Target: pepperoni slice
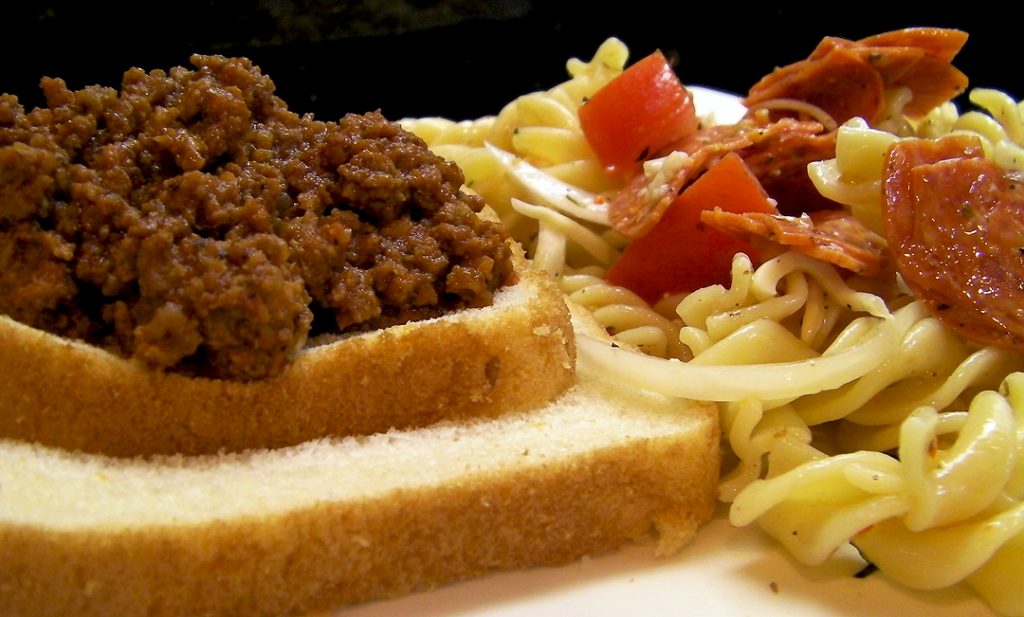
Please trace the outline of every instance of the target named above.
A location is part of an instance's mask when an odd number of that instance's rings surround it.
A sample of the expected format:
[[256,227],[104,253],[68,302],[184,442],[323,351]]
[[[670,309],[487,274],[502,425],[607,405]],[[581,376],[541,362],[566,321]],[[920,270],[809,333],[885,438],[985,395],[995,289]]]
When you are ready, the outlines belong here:
[[898,271],[915,294],[939,320],[969,340],[1024,351],[1024,179],[984,158],[979,139],[967,136],[951,136],[936,140],[904,140],[894,145],[887,154],[883,187],[883,228]]
[[728,152],[735,152],[741,157],[769,195],[775,200],[781,213],[796,215],[817,210],[835,208],[837,204],[821,195],[813,185],[805,169],[809,162],[835,157],[836,132],[823,132],[824,128],[819,122],[785,118],[772,122],[766,114],[757,114],[730,125],[718,125],[699,130],[672,144],[666,152],[658,152],[658,157],[675,150],[685,152],[693,158],[692,162],[669,177],[665,189],[659,192],[643,174],[637,174],[611,203],[609,213],[613,228],[628,237],[637,237],[653,227],[675,195]]
[[886,90],[908,87],[913,96],[901,112],[916,118],[965,91],[968,81],[963,73],[950,64],[967,40],[967,34],[960,30],[937,28],[908,28],[883,33],[856,41],[835,37],[825,37],[806,59],[780,68],[767,75],[751,88],[744,102],[749,108],[774,99],[794,99],[815,105],[830,114],[838,125],[855,116],[864,118],[872,125],[884,119]]
[[[798,217],[753,212],[747,213],[733,213],[717,209],[701,212],[701,221],[713,227],[752,242],[759,240],[755,245],[765,254],[779,253],[783,249],[791,249],[819,259],[858,274],[874,277],[891,271],[887,257],[885,240],[865,226],[846,210],[822,210]],[[773,251],[764,250],[763,241],[771,242],[781,248]]]
[[728,153],[735,152],[741,157],[771,197],[776,200],[780,211],[795,214],[836,206],[835,202],[821,196],[810,180],[805,167],[810,162],[835,157],[835,132],[824,133],[821,123],[784,118],[772,123],[766,116],[746,118],[735,124],[716,126],[700,130],[672,144],[667,151],[686,152],[691,158],[685,165],[650,178],[643,173],[636,173],[609,205],[609,219],[613,228],[628,238],[640,237],[650,231],[675,199],[687,186]]
[[824,55],[807,59],[776,70],[754,85],[743,102],[748,107],[755,107],[764,102],[777,99],[793,99],[814,105],[827,112],[838,125],[855,116],[866,118],[870,123],[881,119],[884,109],[884,84],[880,73],[853,48],[833,44]]
[[865,38],[856,42],[858,52],[879,71],[887,88],[909,88],[914,95],[902,110],[903,114],[919,118],[935,107],[957,96],[967,89],[968,77],[950,64],[967,41],[968,34],[962,30],[928,27],[919,27],[892,31]]
[[968,33],[956,29],[929,27],[912,27],[878,34],[861,39],[856,43],[868,47],[910,47],[918,49],[932,57],[947,63],[951,62],[963,47],[968,38]]
[[736,149],[739,142],[708,144],[700,148],[677,168],[665,169],[650,178],[643,172],[635,174],[609,204],[609,219],[611,227],[627,238],[633,239],[643,236],[653,229],[672,203],[683,191],[688,184],[694,180],[725,155]]
[[[833,209],[838,205],[820,193],[813,184],[807,171],[807,165],[811,162],[829,159],[835,157],[836,131],[824,133],[808,130],[794,130],[780,133],[776,139],[764,140],[755,144],[739,153],[770,196],[776,200],[778,209],[781,213],[795,216],[805,212]],[[815,125],[820,128],[818,123],[801,122],[802,126]]]

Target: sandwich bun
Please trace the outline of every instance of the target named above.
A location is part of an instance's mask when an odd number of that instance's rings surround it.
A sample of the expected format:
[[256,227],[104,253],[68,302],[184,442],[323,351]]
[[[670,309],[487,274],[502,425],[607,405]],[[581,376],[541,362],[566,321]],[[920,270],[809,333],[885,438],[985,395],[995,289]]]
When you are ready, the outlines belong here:
[[553,401],[499,417],[442,422],[423,428],[311,441],[291,447],[231,454],[127,459],[72,452],[13,440],[0,440],[0,589],[4,614],[22,617],[235,615],[248,617],[296,615],[406,594],[499,570],[566,563],[635,541],[657,541],[655,551],[670,555],[686,544],[715,508],[719,465],[718,413],[715,406],[648,394],[594,376],[582,365],[574,386]]
[[488,417],[543,404],[572,385],[574,349],[569,316],[560,292],[547,275],[533,270],[516,248],[513,256],[517,282],[498,290],[490,307],[461,309],[441,317],[307,344],[280,376],[244,382],[196,377],[152,369],[94,346],[53,335],[0,315],[0,437],[114,456],[187,455],[290,446],[329,435],[370,434],[390,429],[424,426],[442,419]]

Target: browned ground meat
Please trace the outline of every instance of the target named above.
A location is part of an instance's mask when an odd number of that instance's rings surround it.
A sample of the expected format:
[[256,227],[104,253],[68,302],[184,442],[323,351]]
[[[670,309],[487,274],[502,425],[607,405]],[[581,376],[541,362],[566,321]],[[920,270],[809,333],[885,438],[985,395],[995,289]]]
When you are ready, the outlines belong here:
[[194,70],[178,67],[167,72],[130,69],[120,91],[94,86],[71,92],[60,79],[42,79],[47,106],[26,112],[12,95],[0,96],[0,311],[23,323],[94,343],[158,367],[223,378],[250,380],[277,374],[311,334],[370,329],[435,316],[458,308],[489,305],[494,291],[511,277],[510,256],[503,227],[477,216],[483,202],[458,190],[464,178],[457,166],[430,153],[421,140],[375,113],[346,116],[334,123],[292,113],[274,93],[274,83],[247,60],[194,55]]

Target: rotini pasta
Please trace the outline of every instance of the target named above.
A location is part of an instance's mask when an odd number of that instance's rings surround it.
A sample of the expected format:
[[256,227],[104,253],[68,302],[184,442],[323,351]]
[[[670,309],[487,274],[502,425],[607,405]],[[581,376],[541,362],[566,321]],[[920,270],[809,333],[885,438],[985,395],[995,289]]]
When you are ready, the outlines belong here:
[[[792,400],[779,412],[763,401],[727,404],[725,416],[733,429],[727,434],[741,462],[723,480],[723,498],[734,499],[730,514],[734,524],[758,523],[803,561],[815,564],[848,540],[889,576],[912,588],[931,589],[966,581],[1003,615],[1024,615],[1024,596],[1014,581],[1024,560],[1024,533],[1019,466],[1024,450],[1021,430],[1023,374],[1019,353],[967,344],[913,302],[897,312],[914,309],[919,314],[885,362],[842,387]],[[958,114],[952,103],[939,107],[903,136],[872,129],[856,118],[839,129],[835,159],[809,165],[809,175],[823,194],[849,206],[868,225],[880,230],[881,161],[892,142],[908,136],[931,137],[967,131],[981,138],[986,154],[1004,169],[1020,169],[1021,107],[1000,91],[974,90],[970,100],[990,112]],[[831,456],[810,446],[803,427],[832,424]],[[787,418],[786,430],[778,431],[777,420],[760,429],[771,413]]]
[[[900,426],[898,458],[867,450],[830,457],[812,452],[802,464],[794,465],[794,447],[783,438],[751,452],[769,455],[766,479],[755,479],[736,495],[729,517],[738,525],[756,521],[806,563],[820,562],[850,538],[864,555],[894,579],[914,588],[934,589],[966,580],[1003,614],[1020,615],[1022,597],[1015,581],[1019,571],[1003,567],[993,557],[1004,550],[999,559],[1020,562],[1019,547],[1024,534],[1024,508],[1016,481],[1024,445],[1022,434],[1024,373],[1012,373],[998,391],[986,391],[973,398],[967,413],[943,414],[931,407],[917,408]],[[955,431],[941,430],[942,416],[952,416]],[[951,442],[949,446],[936,449],[935,444]]]
[[560,281],[561,287],[570,300],[588,309],[608,331],[616,342],[640,349],[646,354],[663,358],[676,357],[686,353],[679,335],[679,323],[658,313],[634,293],[626,289],[609,284],[596,274],[576,273],[563,276]]
[[857,217],[878,233],[882,230],[880,211],[882,165],[886,150],[897,140],[908,137],[932,138],[953,134],[970,134],[979,138],[987,156],[1004,169],[1024,170],[1024,104],[1016,102],[998,89],[973,89],[969,96],[970,101],[989,112],[971,111],[960,114],[954,103],[948,102],[936,108],[915,124],[907,123],[901,132],[893,133],[870,127],[862,118],[853,118],[838,129],[835,158],[809,164],[808,173],[816,188],[825,196],[849,207]]
[[538,231],[537,222],[511,209],[512,198],[562,210],[567,200],[591,201],[594,194],[618,188],[620,184],[605,173],[580,130],[577,109],[585,100],[622,71],[628,56],[626,46],[616,39],[610,39],[601,45],[590,62],[573,59],[566,64],[571,79],[547,91],[526,94],[509,103],[494,117],[458,122],[437,118],[402,120],[403,126],[422,137],[437,153],[456,162],[463,169],[468,187],[482,196],[509,224],[514,237],[525,245],[532,244]]
[[881,177],[885,152],[899,137],[890,133],[869,127],[862,118],[853,118],[838,129],[836,144],[836,158],[825,161],[813,162],[808,165],[809,176],[820,193],[836,202],[849,206],[854,215],[876,232],[882,232],[881,213]]
[[[610,38],[589,62],[569,60],[569,80],[550,90],[521,96],[494,117],[459,123],[436,119],[406,120],[437,151],[464,166],[468,186],[483,196],[527,247],[535,265],[555,275],[568,298],[589,309],[619,345],[583,338],[578,346],[592,371],[667,395],[720,402],[723,432],[734,460],[721,477],[721,500],[731,503],[730,520],[737,525],[757,524],[805,563],[818,563],[849,542],[891,577],[910,587],[928,589],[966,582],[1003,615],[1024,615],[1024,591],[1015,583],[1024,564],[1024,362],[1020,353],[969,343],[935,319],[899,280],[841,276],[833,266],[798,252],[783,253],[757,266],[742,252],[733,258],[730,284],[709,286],[650,306],[633,293],[601,278],[627,243],[609,228],[605,203],[621,185],[602,171],[580,130],[576,108],[624,68],[627,54],[622,43]],[[1024,169],[1024,105],[995,90],[974,90],[970,100],[986,111],[961,113],[950,103],[913,122],[900,114],[911,94],[903,88],[888,91],[885,119],[873,128],[857,117],[838,127],[834,159],[812,163],[807,170],[819,193],[846,206],[867,226],[881,233],[881,188],[885,151],[899,140],[969,132],[981,138],[986,154],[1006,169]]]

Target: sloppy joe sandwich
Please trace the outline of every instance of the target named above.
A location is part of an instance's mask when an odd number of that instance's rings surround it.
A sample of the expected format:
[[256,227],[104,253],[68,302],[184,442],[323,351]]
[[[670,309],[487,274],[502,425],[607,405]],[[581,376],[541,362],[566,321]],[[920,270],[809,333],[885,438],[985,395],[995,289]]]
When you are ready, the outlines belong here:
[[535,267],[479,198],[461,190],[462,171],[429,151],[422,140],[374,112],[325,122],[293,114],[273,94],[273,83],[247,60],[195,55],[192,69],[126,73],[122,88],[71,91],[59,80],[43,79],[47,108],[25,111],[12,96],[0,97],[0,550],[0,612],[11,615],[268,616],[299,615],[413,592],[498,570],[560,564],[636,541],[653,541],[662,555],[680,550],[715,508],[719,467],[718,408],[637,390],[599,375],[575,354],[578,335],[614,344],[604,328],[565,297],[550,275]]
[[422,141],[376,113],[350,114],[333,123],[294,113],[275,95],[273,82],[248,60],[194,55],[192,69],[126,71],[121,90],[92,86],[72,92],[59,78],[41,80],[48,106],[27,111],[10,94],[0,97],[0,367],[3,373],[0,436],[113,455],[188,454],[294,445],[307,439],[425,425],[440,419],[491,415],[547,401],[571,385],[573,349],[568,316],[557,290],[527,267],[499,221],[483,213],[482,199],[462,191],[463,173],[453,164],[431,153]]

